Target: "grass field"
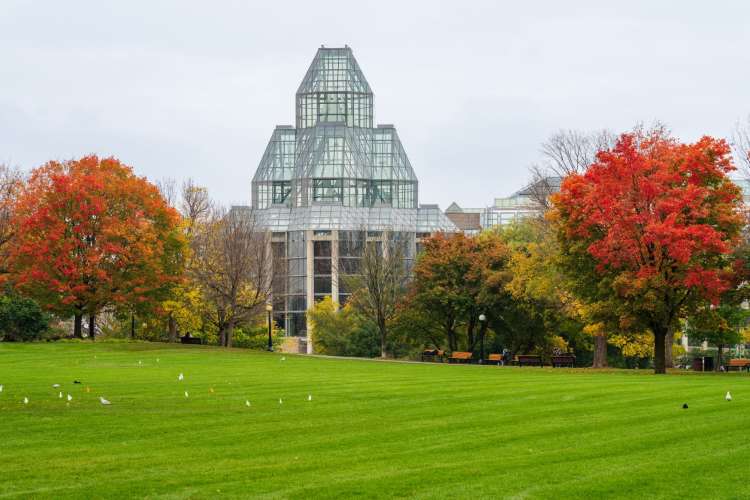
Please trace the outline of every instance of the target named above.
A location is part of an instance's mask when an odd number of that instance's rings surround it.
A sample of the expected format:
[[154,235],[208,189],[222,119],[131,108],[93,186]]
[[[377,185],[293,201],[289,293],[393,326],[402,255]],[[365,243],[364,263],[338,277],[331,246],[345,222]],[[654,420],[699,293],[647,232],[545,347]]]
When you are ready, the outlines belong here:
[[[744,374],[654,376],[646,372],[563,370],[339,360],[188,346],[101,343],[97,344],[0,344],[0,485],[0,497],[67,498],[151,497],[155,498],[260,497],[498,497],[541,498],[617,496],[635,498],[738,498],[750,496],[748,481],[750,405],[750,376]],[[59,390],[74,397],[70,403],[58,397]],[[111,407],[99,404],[99,395],[111,400]],[[731,403],[723,399],[728,389],[735,398]]]

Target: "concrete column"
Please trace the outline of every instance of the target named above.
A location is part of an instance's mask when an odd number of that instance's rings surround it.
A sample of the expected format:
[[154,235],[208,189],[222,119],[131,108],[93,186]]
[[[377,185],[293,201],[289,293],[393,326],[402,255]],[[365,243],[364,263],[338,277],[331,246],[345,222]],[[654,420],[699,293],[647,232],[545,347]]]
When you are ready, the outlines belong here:
[[339,234],[338,230],[333,230],[331,237],[331,278],[332,282],[331,289],[331,293],[332,299],[335,304],[338,304],[339,298],[339,276],[338,272],[339,252],[339,247],[338,242]]
[[[313,231],[308,229],[305,233],[306,255],[306,307],[309,312],[314,307],[314,254]],[[311,322],[308,315],[306,315],[307,341],[307,354],[313,354],[312,327]]]

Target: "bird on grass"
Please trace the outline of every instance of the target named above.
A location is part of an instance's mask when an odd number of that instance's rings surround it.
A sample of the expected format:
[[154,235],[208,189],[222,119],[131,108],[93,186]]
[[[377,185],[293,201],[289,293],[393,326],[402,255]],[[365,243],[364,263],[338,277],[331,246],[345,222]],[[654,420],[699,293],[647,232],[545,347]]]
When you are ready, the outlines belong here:
[[732,397],[729,391],[728,391],[725,396],[725,400],[728,401],[732,401]]
[[60,386],[61,385],[56,383],[51,386],[54,388],[59,388]]
[[281,398],[279,398],[279,403],[280,405],[284,403],[283,402]]
[[309,394],[307,399],[308,401],[312,401],[312,396],[313,395]]
[[76,384],[80,384],[83,382],[76,380],[75,379],[73,383]]
[[245,401],[245,406],[250,407],[251,405],[250,401],[248,400]]
[[0,393],[3,392],[4,386],[0,384]]
[[104,405],[111,405],[111,402],[100,396],[99,399],[101,404]]
[[186,390],[184,393],[185,398],[188,398],[189,396],[188,392]]
[[180,373],[178,377],[178,381],[182,381],[184,378],[184,377],[183,373]]
[[682,407],[684,409],[688,409],[688,404],[686,403],[684,403]]
[[282,356],[281,361],[285,361],[286,360],[285,356]]
[[212,393],[214,393],[214,389],[213,388],[209,388],[209,392]]
[[68,402],[72,401],[73,397],[69,394],[67,396],[67,400]]
[[138,362],[139,366],[142,365],[142,361],[140,359]]
[[29,401],[28,397],[24,397],[23,402],[24,404],[28,404],[29,402]]
[[63,399],[61,398],[63,398],[63,393],[61,392],[59,392],[59,398]]

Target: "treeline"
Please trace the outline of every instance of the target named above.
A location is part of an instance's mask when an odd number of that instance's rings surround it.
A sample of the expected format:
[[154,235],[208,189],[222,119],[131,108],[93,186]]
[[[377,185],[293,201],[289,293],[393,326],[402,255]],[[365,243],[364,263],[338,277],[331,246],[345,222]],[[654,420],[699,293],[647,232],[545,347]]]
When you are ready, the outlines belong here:
[[[174,182],[150,183],[114,158],[87,157],[76,160],[48,163],[25,176],[7,167],[0,168],[0,274],[6,292],[0,305],[0,331],[5,340],[70,337],[95,339],[99,335],[175,341],[178,335],[188,334],[222,345],[262,346],[266,331],[260,314],[269,298],[271,283],[267,233],[256,227],[254,218],[245,213],[229,211],[210,201],[207,191],[188,180],[179,187]],[[277,343],[283,333],[275,331]]]
[[[618,137],[607,133],[590,134],[560,133],[543,145],[549,163],[535,169],[536,178],[530,194],[540,216],[471,236],[438,234],[423,242],[424,248],[413,268],[413,279],[403,286],[369,278],[369,295],[381,293],[396,306],[384,328],[375,328],[373,315],[362,308],[355,292],[354,301],[340,309],[330,302],[319,303],[311,313],[316,343],[322,351],[334,354],[361,355],[390,352],[393,356],[414,355],[425,348],[470,351],[483,358],[485,351],[548,355],[555,351],[573,351],[582,359],[590,359],[594,367],[604,367],[610,362],[643,366],[650,361],[659,374],[674,364],[673,354],[680,353],[673,340],[683,332],[720,348],[746,341],[749,257],[746,233],[747,222],[741,189],[728,177],[735,169],[729,143],[705,136],[694,143],[680,143],[662,127],[639,128]],[[549,174],[562,178],[559,193]],[[739,158],[749,162],[746,149]]]

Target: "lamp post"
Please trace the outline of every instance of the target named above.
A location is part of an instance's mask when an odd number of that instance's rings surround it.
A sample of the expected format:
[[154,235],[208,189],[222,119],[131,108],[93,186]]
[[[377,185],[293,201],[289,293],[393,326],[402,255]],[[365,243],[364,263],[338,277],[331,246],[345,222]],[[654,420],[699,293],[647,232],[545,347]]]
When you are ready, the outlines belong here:
[[480,359],[479,361],[482,365],[484,357],[484,343],[485,325],[486,317],[484,314],[480,314],[478,318],[480,322],[480,333],[481,337],[480,350]]
[[272,335],[272,314],[273,308],[271,304],[267,304],[265,308],[267,313],[268,323],[268,345],[267,349],[269,352],[273,352]]

